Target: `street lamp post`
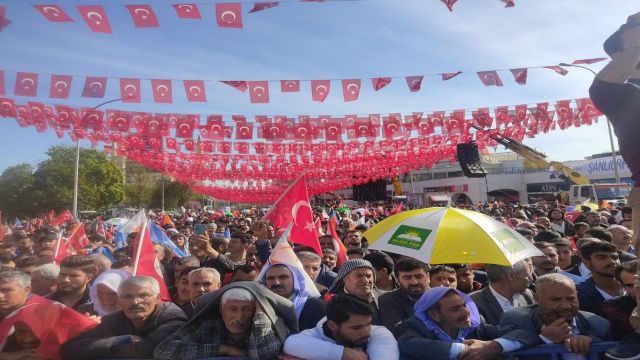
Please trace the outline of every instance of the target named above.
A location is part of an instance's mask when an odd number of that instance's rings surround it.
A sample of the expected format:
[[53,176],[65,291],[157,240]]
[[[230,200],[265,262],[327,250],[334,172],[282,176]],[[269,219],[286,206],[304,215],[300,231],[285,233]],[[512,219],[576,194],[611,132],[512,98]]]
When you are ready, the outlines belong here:
[[[76,141],[76,156],[75,160],[74,181],[73,197],[72,212],[73,217],[77,219],[78,217],[78,208],[77,204],[78,200],[78,189],[79,169],[80,147],[80,140],[79,137]],[[123,100],[128,98],[119,98],[103,102],[91,108],[90,110],[94,110],[104,105],[114,102]],[[84,116],[86,116],[88,112],[86,111]]]
[[[610,122],[607,117],[607,124],[610,143],[612,157],[614,173],[616,183],[620,183],[620,178],[618,170],[617,158],[614,144],[613,135]],[[566,67],[575,67],[584,69],[589,71],[595,76],[597,76],[597,73],[588,67],[574,64],[560,63],[559,66]]]

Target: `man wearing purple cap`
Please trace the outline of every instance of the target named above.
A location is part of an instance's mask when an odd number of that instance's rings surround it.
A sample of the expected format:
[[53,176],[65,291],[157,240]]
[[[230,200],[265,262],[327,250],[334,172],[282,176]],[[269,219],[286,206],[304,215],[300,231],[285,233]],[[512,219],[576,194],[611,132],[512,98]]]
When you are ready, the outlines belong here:
[[456,289],[439,286],[425,292],[415,305],[413,317],[404,322],[396,328],[396,334],[400,351],[403,358],[414,359],[482,359],[493,358],[502,353],[516,350],[521,348],[535,345],[538,340],[536,335],[510,327],[499,327],[485,324],[481,319],[478,309],[469,296]]

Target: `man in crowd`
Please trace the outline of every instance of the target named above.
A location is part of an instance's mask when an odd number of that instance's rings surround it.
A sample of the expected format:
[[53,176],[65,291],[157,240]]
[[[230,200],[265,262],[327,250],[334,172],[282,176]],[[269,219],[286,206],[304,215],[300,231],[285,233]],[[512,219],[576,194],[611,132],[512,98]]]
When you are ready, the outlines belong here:
[[416,304],[413,317],[401,324],[396,331],[400,351],[403,357],[414,359],[455,359],[469,356],[473,358],[493,358],[501,353],[511,351],[534,344],[537,340],[537,334],[529,334],[514,327],[502,328],[484,325],[476,306],[467,295],[453,288],[438,287],[430,289],[423,294]]
[[329,271],[333,272],[337,265],[337,255],[335,250],[334,250],[332,246],[331,248],[323,248],[322,251],[323,252],[322,257],[322,261],[323,265],[325,265],[328,270]]
[[273,265],[267,264],[263,270],[264,276],[261,282],[267,288],[273,292],[285,298],[289,299],[293,303],[298,321],[298,326],[299,330],[303,330],[315,327],[319,320],[325,316],[326,310],[326,305],[324,301],[319,298],[319,292],[315,289],[307,289],[308,284],[305,280],[304,274],[298,267],[287,264],[279,264]]
[[546,343],[564,344],[570,352],[578,354],[588,354],[593,342],[606,340],[610,338],[610,325],[608,321],[601,317],[588,312],[579,311],[579,303],[575,285],[572,280],[562,274],[550,273],[537,278],[535,285],[535,299],[537,304],[522,307],[518,307],[506,312],[502,316],[500,325],[513,327],[527,331],[536,339],[536,345]]
[[622,295],[624,291],[620,284],[614,277],[616,266],[620,265],[619,258],[616,247],[612,244],[598,240],[594,240],[586,243],[580,247],[580,251],[583,263],[591,271],[591,277],[577,285],[578,297],[581,310],[590,312],[600,316],[604,316],[601,305],[603,301]]
[[153,351],[156,345],[183,325],[187,319],[185,315],[174,303],[161,303],[159,283],[153,278],[145,276],[136,276],[125,279],[118,289],[118,296],[121,310],[102,317],[100,324],[93,329],[64,344],[61,350],[62,358],[72,360],[111,358],[153,358]]
[[569,277],[575,283],[579,283],[583,281],[581,277],[569,272],[562,271],[558,266],[558,253],[553,244],[546,242],[535,242],[534,245],[545,255],[541,256],[535,256],[531,258],[534,267],[532,277],[534,280],[538,277],[546,274],[555,273],[561,273],[565,276]]
[[362,248],[362,234],[360,231],[356,230],[349,230],[346,235],[345,240],[345,245],[348,250],[354,248]]
[[90,303],[91,299],[89,293],[89,285],[94,276],[96,269],[95,265],[92,259],[88,257],[80,255],[72,255],[64,258],[61,262],[56,291],[46,296],[47,299],[59,302],[78,311],[80,306]]
[[188,276],[189,286],[190,302],[179,307],[184,311],[188,318],[191,318],[198,298],[205,294],[216,290],[220,288],[222,283],[221,282],[220,275],[216,269],[204,267],[190,271]]
[[626,334],[633,333],[633,329],[629,320],[631,314],[633,310],[637,305],[637,300],[634,288],[634,276],[637,271],[638,263],[638,259],[633,261],[625,262],[616,267],[615,275],[616,279],[620,282],[626,291],[625,295],[611,299],[605,300],[602,304],[602,310],[605,316],[611,323],[613,336],[615,340],[621,340]]
[[10,270],[0,271],[0,324],[10,313],[24,305],[28,301],[31,290],[31,281],[30,276],[20,271]]
[[375,285],[375,270],[372,265],[368,261],[360,259],[353,259],[345,262],[340,268],[339,272],[335,281],[328,290],[331,293],[340,295],[340,294],[353,296],[368,304],[372,307],[373,311],[372,319],[375,326],[381,324],[378,311],[377,298],[374,291]]
[[575,233],[573,224],[569,221],[564,218],[565,214],[564,210],[558,208],[554,208],[548,211],[548,217],[550,221],[550,229],[556,231],[566,237],[573,236]]
[[254,267],[250,265],[241,265],[243,266],[236,267],[233,272],[231,277],[230,282],[231,283],[239,281],[254,281],[257,277],[258,273]]
[[429,274],[426,265],[419,261],[414,259],[402,259],[396,263],[394,270],[396,278],[400,286],[395,290],[387,293],[380,296],[378,301],[381,323],[392,332],[398,324],[412,316],[415,303],[429,287]]
[[373,252],[368,254],[364,258],[364,260],[369,261],[375,269],[375,275],[376,281],[375,285],[376,297],[394,290],[398,287],[394,272],[394,263],[390,256],[381,252]]
[[244,357],[254,360],[273,359],[280,354],[286,337],[297,331],[297,321],[293,307],[290,301],[271,292],[263,286],[254,282],[234,282],[215,292],[204,295],[199,300],[194,316],[187,324],[160,343],[154,351],[154,358],[165,360],[173,360],[177,359],[192,360],[215,356]]
[[316,283],[325,288],[331,285],[337,275],[321,262],[322,260],[318,254],[310,251],[300,251],[302,252],[295,253],[302,264],[305,271],[311,278]]
[[35,268],[31,273],[31,293],[42,296],[55,292],[57,289],[57,283],[59,275],[60,269],[57,264],[46,264]]
[[197,235],[191,238],[189,246],[192,254],[199,258],[201,266],[215,268],[220,274],[223,279],[227,273],[232,273],[236,266],[240,266],[246,264],[246,256],[247,250],[250,245],[250,237],[246,234],[238,232],[233,232],[231,236],[228,247],[229,254],[221,254],[213,248],[208,238],[204,235]]
[[635,250],[632,243],[633,239],[633,235],[631,231],[625,227],[621,225],[611,225],[607,230],[611,233],[612,237],[612,241],[615,246],[620,250],[631,254],[635,254]]
[[452,266],[456,273],[456,288],[464,293],[468,294],[474,291],[478,290],[482,288],[482,284],[474,280],[474,272],[469,264],[453,264]]
[[558,265],[561,269],[565,271],[570,269],[574,265],[572,261],[573,252],[572,251],[572,246],[570,242],[567,238],[561,238],[553,241],[553,246],[555,247],[558,254]]
[[488,324],[496,325],[500,322],[500,318],[504,312],[514,308],[534,304],[533,293],[527,287],[531,280],[531,267],[528,261],[522,260],[511,266],[506,266],[487,264],[485,269],[490,282],[489,285],[481,290],[471,293],[470,296],[478,308],[480,313]]
[[[327,316],[318,322],[316,327],[288,337],[285,342],[284,349],[285,354],[299,359],[316,360],[347,359],[392,360],[400,358],[397,343],[390,331],[381,326],[372,325],[372,308],[365,303],[353,297],[341,295],[337,295],[327,303]],[[288,360],[286,355],[281,359]]]

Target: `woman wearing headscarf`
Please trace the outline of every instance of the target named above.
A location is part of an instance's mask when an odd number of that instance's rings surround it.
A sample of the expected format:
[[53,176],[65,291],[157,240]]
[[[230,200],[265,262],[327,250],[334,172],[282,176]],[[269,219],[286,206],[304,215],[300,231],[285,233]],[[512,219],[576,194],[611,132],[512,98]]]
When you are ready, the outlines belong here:
[[95,315],[102,317],[113,312],[120,310],[118,295],[117,294],[119,285],[131,275],[127,272],[119,269],[114,269],[102,273],[93,283],[90,288],[90,297],[92,301],[78,309],[82,313],[87,313],[91,315]]

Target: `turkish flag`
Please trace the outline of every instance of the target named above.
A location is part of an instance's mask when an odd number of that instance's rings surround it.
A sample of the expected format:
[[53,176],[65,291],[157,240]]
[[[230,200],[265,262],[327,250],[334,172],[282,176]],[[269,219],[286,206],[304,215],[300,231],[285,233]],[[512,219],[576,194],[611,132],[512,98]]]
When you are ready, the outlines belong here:
[[269,103],[269,86],[268,81],[250,81],[247,82],[249,90],[251,103]]
[[89,77],[89,76],[85,78],[85,82],[81,97],[94,98],[104,98],[106,90],[107,82],[107,77]]
[[140,103],[141,99],[140,90],[140,79],[124,78],[120,78],[120,91],[122,100],[121,101],[125,103]]
[[495,109],[496,127],[500,127],[503,125],[507,126],[509,125],[511,121],[509,113],[508,108],[507,106],[500,106]]
[[426,136],[431,135],[434,131],[434,125],[430,118],[426,118],[428,119],[423,119],[417,124],[418,132],[421,136]]
[[325,135],[325,139],[328,141],[341,141],[343,132],[342,123],[338,122],[334,122],[332,123],[328,123],[324,125]]
[[457,0],[441,0],[447,7],[451,13],[453,11],[453,7]]
[[152,241],[148,220],[143,209],[130,221],[135,221],[133,232],[138,232],[134,243],[134,263],[132,271],[133,276],[150,276],[157,280],[160,286],[161,299],[164,301],[170,301],[170,297],[167,288],[166,284],[162,275],[161,266],[157,259]]
[[268,140],[284,140],[286,133],[286,127],[284,124],[272,123],[261,123],[261,133],[262,137]]
[[187,4],[172,4],[179,18],[188,19],[200,19],[202,18],[199,10],[196,4],[191,3]]
[[564,76],[567,74],[568,74],[568,70],[567,70],[560,66],[544,66],[544,68],[550,69],[554,71],[558,74]]
[[108,19],[104,10],[102,6],[82,6],[78,5],[77,9],[89,27],[93,32],[106,33],[111,34],[112,32]]
[[234,28],[243,28],[242,19],[242,11],[240,3],[215,3],[216,13],[216,20],[219,27]]
[[18,72],[16,75],[14,94],[18,96],[23,96],[34,97],[37,95],[38,81],[38,74],[32,73]]
[[58,266],[64,258],[68,256],[68,250],[67,245],[64,239],[62,236],[61,237],[62,232],[58,237],[54,254],[54,261]]
[[171,138],[167,137],[166,139],[165,137],[166,148],[172,150],[176,150],[178,149],[178,145],[176,140],[173,138]]
[[225,135],[225,127],[222,121],[222,117],[217,115],[211,115],[207,117],[207,122],[205,126],[200,128],[200,133],[203,138],[213,140],[222,140]]
[[193,138],[193,133],[195,129],[196,125],[196,119],[192,117],[188,116],[182,116],[178,121],[176,125],[176,138]]
[[78,110],[67,106],[61,105],[55,105],[56,112],[55,121],[56,125],[64,129],[70,129],[72,124],[73,126],[77,122],[79,117],[78,114]]
[[442,73],[441,76],[443,81],[446,81],[451,79],[461,74],[462,72],[463,71],[458,71],[454,73]]
[[57,5],[33,5],[48,21],[55,22],[72,22],[73,20],[69,15],[65,13],[61,7]]
[[208,102],[206,97],[204,81],[202,80],[183,80],[186,96],[188,101],[193,102]]
[[607,60],[607,58],[593,58],[589,59],[582,59],[573,61],[572,64],[577,64],[575,65],[584,64],[591,64]]
[[505,3],[505,8],[507,8],[514,7],[515,5],[515,0],[500,0]]
[[292,242],[309,247],[315,250],[318,254],[322,254],[317,234],[315,230],[312,211],[309,202],[309,198],[305,181],[304,176],[300,176],[297,180],[292,183],[280,196],[273,205],[267,214],[262,218],[272,222],[275,228],[282,229],[292,225],[290,236]]
[[329,94],[330,88],[330,80],[311,80],[312,100],[314,101],[323,102]]
[[0,98],[0,116],[3,117],[17,117],[17,112],[15,103],[14,99]]
[[493,119],[490,115],[489,110],[488,108],[481,108],[476,111],[472,111],[473,122],[477,125],[482,128],[491,128],[493,124]]
[[65,99],[69,98],[70,91],[72,79],[72,76],[64,75],[51,75],[50,88],[50,98],[54,98]]
[[405,79],[407,83],[408,87],[411,92],[417,92],[421,90],[421,85],[423,80],[423,76],[407,76]]
[[343,97],[345,102],[357,101],[359,95],[361,84],[361,79],[343,79],[342,81]]
[[107,110],[108,129],[112,131],[124,132],[128,132],[130,127],[131,119],[131,113],[124,111],[114,111],[111,113]]
[[281,80],[281,92],[299,92],[300,90],[300,81],[298,80]]
[[84,227],[82,224],[78,224],[74,230],[69,238],[68,242],[76,251],[80,251],[84,249],[89,243],[88,239],[86,235]]
[[159,27],[159,23],[154,11],[153,10],[150,5],[126,5],[127,8],[132,18],[135,27],[139,28],[154,27]]
[[515,82],[521,85],[525,85],[527,80],[527,75],[528,69],[526,68],[518,68],[516,69],[510,69],[510,70],[514,77]]
[[245,92],[247,89],[247,82],[245,81],[220,81],[242,92]]
[[0,323],[0,338],[6,340],[11,334],[16,332],[15,324],[20,323],[25,324],[39,341],[35,349],[38,357],[50,359],[60,359],[60,348],[64,343],[97,326],[98,323],[66,306],[61,303],[52,301],[37,295],[31,295],[25,304],[12,312]]
[[384,132],[384,136],[389,139],[402,132],[402,128],[400,120],[400,114],[390,114],[389,117],[384,120],[384,126],[383,128]]
[[253,123],[243,122],[238,121],[237,123],[236,121],[236,139],[243,140],[251,140],[253,137]]
[[280,2],[256,2],[255,4],[254,2],[254,6],[249,12],[249,13],[253,13],[261,11],[278,6]]
[[3,29],[8,26],[13,22],[5,17],[6,11],[6,7],[4,6],[0,6],[0,31],[1,33]]
[[152,79],[151,84],[155,103],[172,103],[172,85],[171,80],[167,80]]
[[372,84],[375,91],[377,91],[385,87],[386,86],[391,83],[392,79],[391,77],[380,77],[378,78],[373,78],[372,80]]
[[477,72],[477,75],[481,81],[485,86],[503,86],[503,84],[497,72],[495,71],[483,71],[481,72]]
[[78,125],[78,127],[85,130],[89,129],[98,130],[102,129],[103,111],[91,108],[83,108],[82,111],[83,114]]
[[57,226],[63,223],[68,222],[73,220],[73,216],[69,210],[64,210],[63,212],[58,215],[55,219],[51,221],[50,225],[53,226]]

